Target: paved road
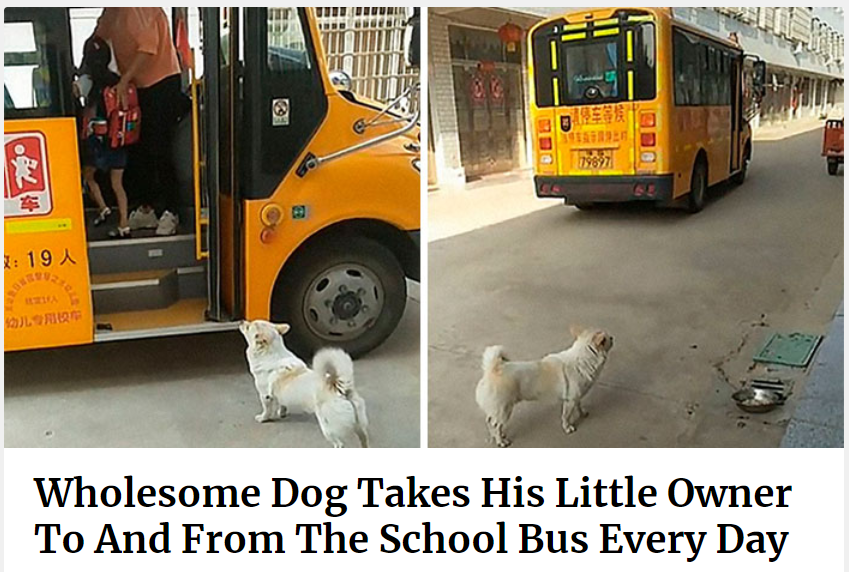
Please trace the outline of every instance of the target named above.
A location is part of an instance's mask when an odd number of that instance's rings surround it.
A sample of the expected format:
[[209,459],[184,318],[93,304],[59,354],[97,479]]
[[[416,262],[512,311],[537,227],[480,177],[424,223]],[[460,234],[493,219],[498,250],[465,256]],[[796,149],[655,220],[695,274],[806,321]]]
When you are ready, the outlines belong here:
[[[558,404],[540,403],[519,406],[508,429],[516,446],[778,446],[796,402],[794,397],[781,409],[759,417],[744,415],[729,402],[733,387],[750,374],[751,357],[770,331],[798,330],[825,333],[843,292],[843,176],[829,177],[819,153],[820,133],[816,131],[779,141],[757,143],[749,180],[742,187],[719,189],[703,212],[693,216],[681,211],[627,207],[584,212],[558,205],[429,245],[429,445],[440,447],[485,446],[485,424],[474,402],[474,387],[480,375],[480,353],[487,344],[503,344],[514,359],[531,359],[570,345],[569,324],[595,325],[611,331],[616,341],[608,366],[586,402],[590,415],[570,437],[560,431]],[[795,377],[798,396],[805,378],[789,371],[769,371],[773,375]],[[517,183],[516,192],[533,192],[527,183]]]
[[[5,446],[10,447],[328,447],[313,416],[294,416],[282,421],[259,425],[253,418],[261,410],[244,355],[245,344],[239,332],[94,345],[80,348],[9,354],[5,355]],[[420,304],[412,299],[398,329],[384,345],[355,363],[358,388],[367,402],[372,447],[419,447]]]

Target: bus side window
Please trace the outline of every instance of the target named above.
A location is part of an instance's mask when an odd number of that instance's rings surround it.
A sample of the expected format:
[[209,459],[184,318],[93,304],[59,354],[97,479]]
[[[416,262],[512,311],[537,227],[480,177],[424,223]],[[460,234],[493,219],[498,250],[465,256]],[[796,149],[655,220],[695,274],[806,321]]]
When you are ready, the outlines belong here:
[[637,28],[635,34],[636,74],[635,99],[644,101],[653,100],[656,96],[656,57],[655,26],[651,23],[644,23]]
[[706,62],[701,53],[706,49],[693,38],[681,31],[676,29],[674,35],[673,48],[674,52],[673,61],[673,71],[675,78],[675,104],[681,106],[694,106],[705,105],[701,79]]
[[305,36],[296,8],[269,8],[268,19],[268,62],[269,70],[276,73],[296,73],[300,71],[308,71],[312,69],[312,64],[307,49]]

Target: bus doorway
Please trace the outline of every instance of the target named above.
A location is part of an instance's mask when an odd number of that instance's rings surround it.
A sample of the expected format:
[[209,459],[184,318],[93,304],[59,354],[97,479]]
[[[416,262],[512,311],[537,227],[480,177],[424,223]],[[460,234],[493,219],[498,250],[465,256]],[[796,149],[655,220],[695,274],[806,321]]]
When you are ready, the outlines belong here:
[[[9,140],[42,133],[44,174],[58,209],[28,213],[28,220],[12,221],[11,199],[6,204],[7,280],[15,280],[26,292],[36,292],[74,324],[34,321],[25,305],[7,299],[6,350],[24,349],[234,329],[241,319],[268,319],[291,322],[294,331],[286,339],[305,356],[325,345],[336,345],[358,356],[381,344],[394,330],[406,304],[406,279],[419,279],[420,190],[418,112],[408,116],[394,105],[417,91],[416,85],[387,105],[367,99],[330,80],[313,9],[294,8],[174,8],[170,18],[174,37],[185,68],[185,90],[192,108],[175,126],[175,164],[180,182],[180,228],[172,237],[140,232],[129,239],[115,240],[90,224],[93,213],[83,202],[77,151],[76,102],[70,88],[75,78],[70,9],[6,9],[4,31],[29,30],[29,38],[5,43],[5,122],[8,155]],[[36,238],[44,248],[43,265],[50,265],[66,244],[77,271],[74,280],[29,286],[36,276],[14,265],[27,259],[38,265],[40,251],[31,250]],[[73,296],[58,296],[67,283]],[[135,173],[138,184],[145,184],[144,172]],[[50,27],[52,34],[35,33]]]

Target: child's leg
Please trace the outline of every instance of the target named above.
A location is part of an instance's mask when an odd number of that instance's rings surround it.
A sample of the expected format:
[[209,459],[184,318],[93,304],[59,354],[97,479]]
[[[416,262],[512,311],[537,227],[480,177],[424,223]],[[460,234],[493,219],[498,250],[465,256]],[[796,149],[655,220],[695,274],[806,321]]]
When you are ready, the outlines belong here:
[[128,201],[126,192],[123,185],[123,179],[124,169],[112,169],[110,173],[112,187],[116,197],[119,211],[119,220],[118,224],[119,228],[125,228],[129,226],[128,217]]
[[83,177],[92,200],[94,200],[98,207],[98,211],[102,213],[106,209],[108,208],[103,198],[101,189],[95,178],[96,168],[92,166],[83,166]]

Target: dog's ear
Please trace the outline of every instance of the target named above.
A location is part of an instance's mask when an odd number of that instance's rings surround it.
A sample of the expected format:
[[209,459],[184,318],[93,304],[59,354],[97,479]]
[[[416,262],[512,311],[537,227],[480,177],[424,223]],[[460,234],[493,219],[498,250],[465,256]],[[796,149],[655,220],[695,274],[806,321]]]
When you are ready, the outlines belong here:
[[291,328],[290,324],[285,323],[281,323],[283,324],[275,324],[274,327],[281,336],[282,336],[289,332]]
[[604,349],[606,343],[607,335],[605,332],[599,331],[593,335],[592,339],[592,343],[595,348],[600,351]]
[[574,324],[570,326],[570,332],[572,336],[576,339],[580,337],[581,335],[585,330],[585,328],[581,326]]
[[243,336],[247,338],[248,332],[248,330],[250,326],[250,322],[246,320],[242,320],[239,324],[239,330],[242,334]]

